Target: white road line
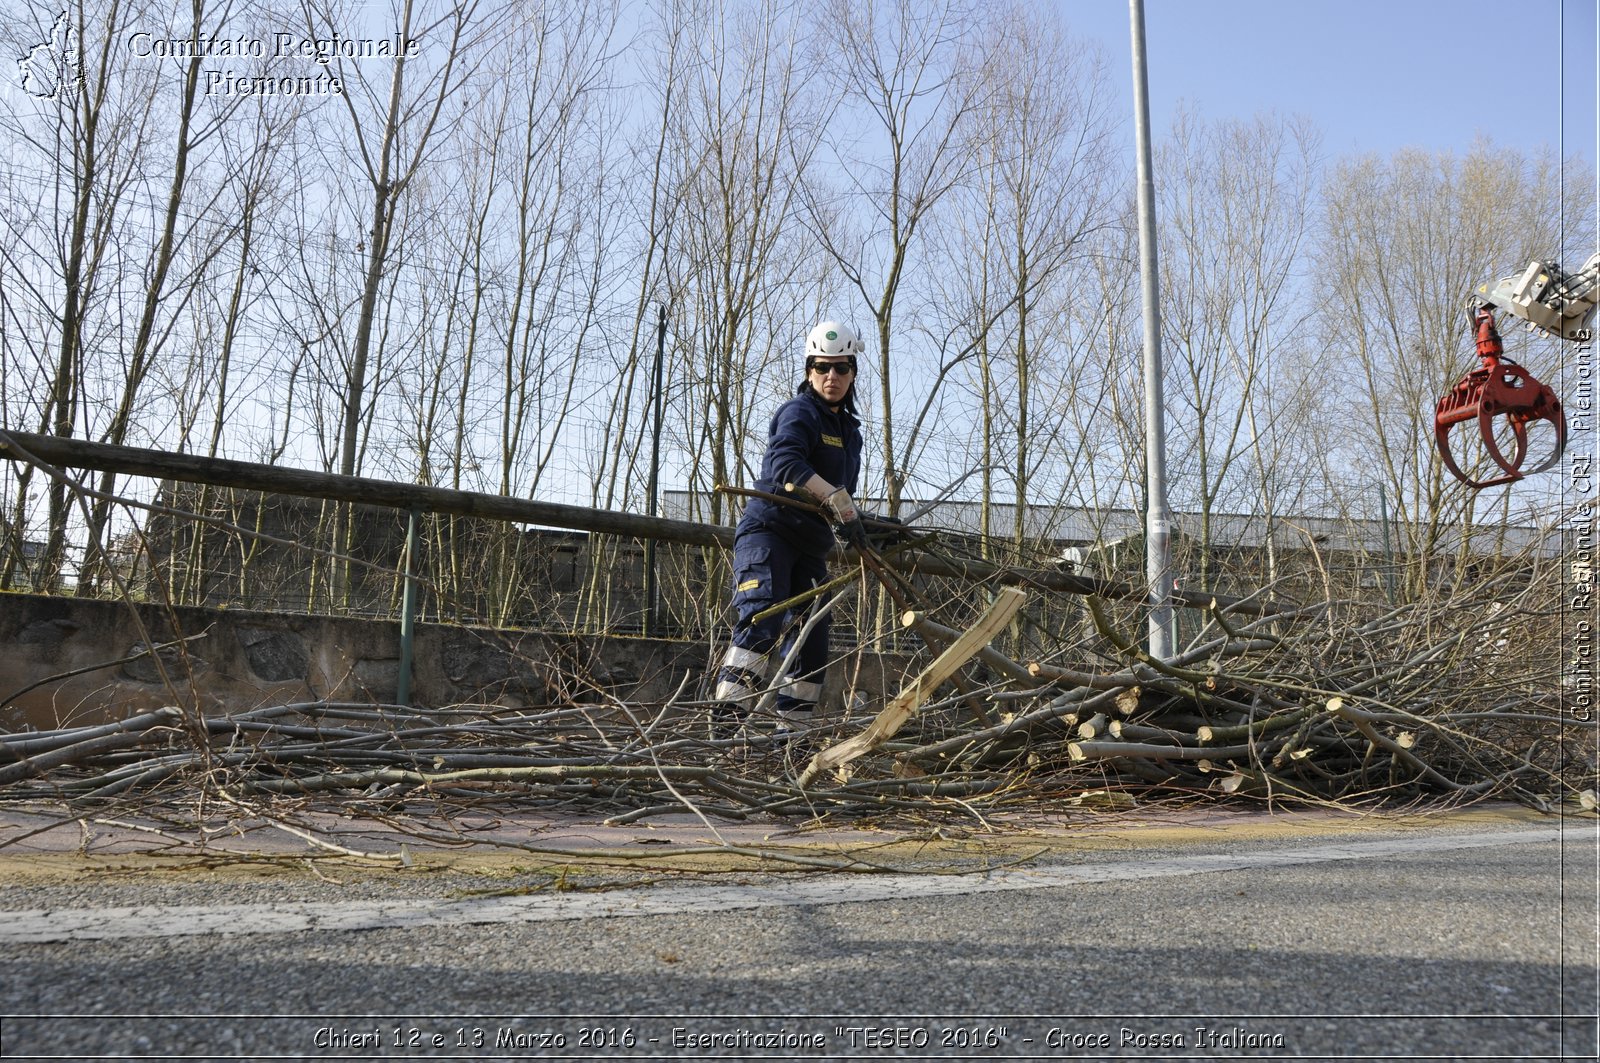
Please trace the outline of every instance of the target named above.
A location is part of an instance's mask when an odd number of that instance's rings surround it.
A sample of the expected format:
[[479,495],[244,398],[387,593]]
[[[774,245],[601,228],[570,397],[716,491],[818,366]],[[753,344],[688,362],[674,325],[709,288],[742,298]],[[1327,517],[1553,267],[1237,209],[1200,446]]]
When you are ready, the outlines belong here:
[[1565,842],[1580,844],[1596,842],[1595,829],[1538,828],[1348,841],[1235,854],[1202,854],[1151,859],[1129,858],[1111,862],[1003,870],[971,876],[927,875],[829,876],[755,886],[705,885],[647,887],[592,894],[572,893],[492,898],[396,900],[384,902],[145,907],[0,912],[0,944],[48,943],[74,940],[339,931],[703,913],[711,911],[907,899],[1252,870],[1497,846]]

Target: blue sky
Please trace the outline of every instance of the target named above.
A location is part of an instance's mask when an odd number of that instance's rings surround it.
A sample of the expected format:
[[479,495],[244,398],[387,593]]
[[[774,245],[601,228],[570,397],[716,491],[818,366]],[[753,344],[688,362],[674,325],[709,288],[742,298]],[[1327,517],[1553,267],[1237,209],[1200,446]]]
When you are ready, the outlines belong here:
[[[1329,158],[1355,152],[1389,153],[1404,147],[1464,151],[1481,132],[1497,145],[1531,152],[1545,146],[1595,162],[1598,34],[1593,0],[1145,0],[1153,134],[1158,138],[1169,128],[1174,107],[1184,100],[1207,118],[1246,118],[1262,111],[1307,115],[1322,129]],[[1101,42],[1109,59],[1113,84],[1132,96],[1128,0],[1055,0],[1071,32]]]

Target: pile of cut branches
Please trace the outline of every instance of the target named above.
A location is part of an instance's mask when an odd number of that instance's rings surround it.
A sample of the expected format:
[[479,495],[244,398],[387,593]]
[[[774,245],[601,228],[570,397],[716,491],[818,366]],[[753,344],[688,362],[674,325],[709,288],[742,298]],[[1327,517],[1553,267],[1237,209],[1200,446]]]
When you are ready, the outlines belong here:
[[[1380,607],[1331,594],[1313,605],[1186,597],[1197,632],[1173,659],[1154,660],[1131,635],[1144,621],[1135,590],[1087,577],[994,565],[920,532],[884,552],[860,551],[856,578],[899,610],[900,624],[924,641],[930,662],[870,718],[831,714],[809,729],[781,731],[762,703],[735,734],[716,727],[711,703],[681,696],[646,705],[605,696],[529,708],[465,705],[420,708],[329,702],[282,704],[212,716],[174,706],[107,725],[0,735],[0,800],[153,801],[209,790],[235,800],[372,802],[384,808],[424,799],[464,807],[511,805],[606,815],[616,822],[682,810],[735,819],[763,816],[1058,808],[1092,794],[1125,802],[1153,794],[1342,803],[1438,797],[1454,800],[1511,799],[1541,808],[1595,806],[1597,730],[1586,677],[1573,684],[1563,667],[1570,625],[1558,556],[1504,557],[1412,602]],[[819,604],[793,603],[802,614],[838,603],[838,580],[813,592]]]
[[[954,726],[885,744],[886,751],[931,773],[947,765],[970,771],[1010,766],[1094,774],[1108,785],[1321,801],[1437,794],[1460,798],[1500,797],[1547,809],[1565,798],[1592,808],[1596,776],[1596,723],[1563,695],[1558,657],[1539,663],[1507,628],[1508,610],[1488,608],[1497,588],[1490,586],[1423,605],[1398,606],[1363,619],[1358,608],[1327,602],[1234,620],[1213,603],[1207,632],[1171,661],[1154,660],[1116,627],[1104,602],[1086,599],[1096,630],[1125,663],[1093,674],[1032,660],[1025,671],[1042,684],[1026,695],[1010,695],[1002,720],[980,729]],[[1544,611],[1519,613],[1516,623],[1555,622],[1559,603],[1553,600]]]
[[596,703],[527,711],[453,705],[433,712],[370,704],[303,703],[272,706],[225,717],[195,717],[171,707],[106,726],[0,736],[0,799],[57,799],[88,805],[118,798],[179,796],[200,782],[234,797],[335,798],[387,808],[422,797],[463,807],[515,806],[607,814],[622,822],[662,812],[696,811],[738,820],[756,813],[810,814],[823,809],[850,811],[923,808],[947,800],[1000,799],[1016,782],[1007,770],[945,773],[939,780],[862,779],[803,791],[793,783],[801,750],[815,748],[824,730],[781,734],[758,719],[717,738],[705,706],[657,705],[646,719],[637,705]]
[[937,675],[918,677],[873,720],[831,718],[808,730],[779,733],[774,720],[752,719],[732,735],[717,731],[707,703],[675,699],[649,705],[608,700],[524,709],[458,705],[433,709],[327,702],[276,705],[223,716],[203,716],[171,707],[106,726],[0,735],[0,799],[150,800],[211,786],[236,799],[336,799],[388,808],[421,798],[458,807],[515,806],[606,815],[615,823],[684,810],[736,820],[755,816],[1051,809],[1094,795],[1238,795],[1272,800],[1346,803],[1437,795],[1458,800],[1505,798],[1548,809],[1564,802],[1591,809],[1596,780],[1595,721],[1564,702],[1557,657],[1543,664],[1527,647],[1530,630],[1554,622],[1559,603],[1532,609],[1537,590],[1506,580],[1362,617],[1360,607],[1327,602],[1237,616],[1213,603],[1205,629],[1174,660],[1154,661],[1119,628],[1112,603],[1086,598],[1095,634],[1112,662],[1096,667],[1011,658],[993,645],[993,630],[957,631],[912,610],[902,620],[936,648],[967,644]]

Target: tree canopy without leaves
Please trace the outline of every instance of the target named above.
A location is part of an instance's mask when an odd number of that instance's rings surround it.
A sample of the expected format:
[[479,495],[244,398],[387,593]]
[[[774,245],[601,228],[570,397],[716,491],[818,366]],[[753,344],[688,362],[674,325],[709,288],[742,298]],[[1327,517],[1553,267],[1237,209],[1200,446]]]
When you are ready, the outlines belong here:
[[[1141,505],[1137,309],[1126,118],[1111,105],[1118,66],[1073,35],[1071,8],[974,0],[877,0],[809,8],[784,0],[675,0],[632,19],[613,3],[397,0],[379,9],[312,0],[241,7],[198,1],[180,12],[122,0],[27,3],[0,33],[36,74],[0,114],[5,210],[0,213],[0,426],[632,509],[646,507],[648,443],[660,428],[662,487],[686,493],[695,516],[728,523],[738,512],[715,488],[748,483],[769,412],[794,389],[805,330],[824,316],[850,320],[868,339],[860,392],[871,448],[862,491],[895,509],[947,486],[982,510],[981,530],[1017,549],[1080,510],[1099,528]],[[1160,138],[1158,168],[1175,510],[1197,514],[1195,580],[1213,582],[1214,517],[1394,519],[1394,551],[1415,596],[1467,521],[1521,519],[1552,492],[1536,483],[1503,493],[1497,510],[1443,475],[1429,439],[1431,401],[1466,368],[1471,347],[1461,306],[1476,285],[1592,237],[1587,164],[1480,145],[1467,154],[1323,159],[1314,127],[1287,115],[1223,122],[1188,113]],[[82,512],[26,468],[6,469],[0,585],[50,581],[63,568],[97,590],[96,556],[130,521],[103,502]],[[241,57],[129,53],[137,33],[153,38],[415,40],[399,54]],[[441,532],[434,553],[441,583],[468,597],[490,555]],[[1538,373],[1559,362],[1559,346],[1516,336],[1511,350]],[[657,318],[666,323],[659,427],[652,382]],[[317,80],[322,90],[239,93],[221,87]],[[313,599],[333,586],[310,575]]]

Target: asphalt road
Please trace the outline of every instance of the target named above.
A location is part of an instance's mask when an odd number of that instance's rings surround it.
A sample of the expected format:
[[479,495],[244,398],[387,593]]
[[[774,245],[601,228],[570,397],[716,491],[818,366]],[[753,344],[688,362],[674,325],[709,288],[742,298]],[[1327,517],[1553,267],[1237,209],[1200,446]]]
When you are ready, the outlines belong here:
[[[1329,852],[1326,839],[1213,837],[1205,843],[1051,855],[1028,882],[903,875],[873,900],[873,876],[736,876],[737,881],[538,896],[539,909],[505,896],[493,918],[468,880],[430,879],[423,915],[416,883],[341,888],[329,883],[226,885],[184,882],[6,890],[0,914],[0,1058],[567,1058],[1052,1058],[1595,1059],[1597,1038],[1596,830],[1592,820],[1561,833],[1554,824],[1437,845],[1450,831],[1398,834],[1396,843]],[[251,920],[274,912],[306,920],[277,929]]]

